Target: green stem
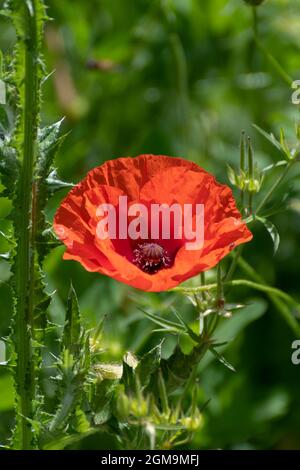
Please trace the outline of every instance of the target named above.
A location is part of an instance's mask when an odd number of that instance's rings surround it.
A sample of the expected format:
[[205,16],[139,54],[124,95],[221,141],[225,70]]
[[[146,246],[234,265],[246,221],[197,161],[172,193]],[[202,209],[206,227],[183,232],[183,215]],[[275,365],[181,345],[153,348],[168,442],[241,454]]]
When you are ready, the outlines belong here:
[[[240,280],[235,280],[224,282],[224,286],[245,286],[262,292],[269,293],[273,294],[287,302],[295,306],[297,305],[296,301],[291,297],[287,294],[279,289],[266,285],[261,285],[261,284],[244,279],[238,279]],[[204,290],[206,291],[215,290],[219,287],[217,283],[213,283],[204,286],[194,287],[177,287],[173,289],[173,291],[185,293],[196,293],[200,292]]]
[[218,308],[222,309],[224,306],[224,295],[223,288],[222,275],[221,262],[219,262],[219,264],[217,266],[217,287],[216,302],[217,308]]
[[16,360],[16,380],[18,413],[15,437],[15,447],[22,449],[31,449],[33,445],[33,435],[30,421],[33,417],[33,404],[35,397],[35,373],[33,361],[33,355],[32,340],[34,336],[33,327],[33,302],[34,280],[33,274],[34,252],[32,209],[33,203],[33,179],[36,149],[39,103],[39,60],[37,8],[37,0],[32,0],[30,10],[27,5],[19,6],[19,14],[24,14],[24,28],[25,38],[22,51],[24,58],[24,70],[23,98],[21,102],[19,133],[21,130],[20,157],[22,162],[19,179],[17,200],[18,206],[18,219],[15,223],[16,227],[17,247],[15,259],[15,277],[16,311],[15,330]]
[[[240,146],[240,175],[242,175],[244,173],[245,169],[245,131],[242,131],[241,133]],[[245,193],[244,189],[242,189],[240,190],[241,208],[243,212],[244,206],[244,199]]]
[[231,280],[236,269],[239,258],[242,253],[243,249],[243,245],[240,245],[236,250],[232,261],[230,265],[227,273],[224,279],[224,281],[225,283]]
[[[253,151],[251,141],[251,140],[248,136],[248,164],[249,180],[251,184],[253,181],[254,174],[253,155]],[[249,214],[252,214],[253,210],[253,192],[251,187],[250,186],[248,197],[248,204]]]
[[[205,272],[201,272],[200,275],[201,285],[205,285],[206,279]],[[206,292],[203,291],[201,297],[202,297],[202,301],[205,301],[206,299]]]

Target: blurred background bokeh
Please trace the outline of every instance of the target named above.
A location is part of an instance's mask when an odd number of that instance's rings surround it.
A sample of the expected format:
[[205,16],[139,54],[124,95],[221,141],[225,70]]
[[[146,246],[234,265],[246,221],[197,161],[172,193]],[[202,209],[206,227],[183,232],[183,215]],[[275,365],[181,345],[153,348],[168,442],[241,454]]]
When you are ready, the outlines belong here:
[[[226,164],[237,165],[239,156],[238,144],[241,130],[245,129],[253,140],[256,159],[260,168],[281,158],[277,150],[253,129],[252,122],[277,135],[280,127],[284,127],[288,140],[293,143],[299,111],[291,102],[291,90],[256,48],[253,40],[251,8],[242,0],[48,0],[48,14],[53,20],[48,23],[45,32],[45,66],[49,77],[43,85],[42,122],[47,124],[65,117],[63,132],[70,132],[57,155],[56,164],[61,178],[76,183],[92,168],[111,158],[148,153],[180,156],[194,161],[215,174],[219,181],[227,183]],[[230,339],[225,355],[238,371],[233,373],[208,356],[202,364],[199,377],[201,403],[211,400],[204,412],[204,423],[189,448],[262,449],[300,449],[300,368],[291,363],[291,345],[296,336],[268,299],[246,288],[229,291],[229,299],[247,304],[223,328],[223,339]],[[138,306],[167,316],[172,304],[190,321],[194,318],[193,306],[186,300],[170,293],[152,294],[140,292],[101,275],[88,273],[76,262],[62,261],[63,247],[58,247],[48,257],[45,264],[49,292],[54,292],[50,312],[52,321],[62,325],[65,312],[64,306],[71,280],[77,292],[84,322],[90,329],[106,314],[104,345],[108,359],[117,362],[128,349],[140,355],[159,342],[161,334],[152,332],[156,327],[138,310]],[[253,225],[254,239],[245,249],[245,257],[267,282],[286,291],[300,301],[300,180],[297,168],[276,195],[279,201],[288,191],[290,202],[284,211],[271,217],[281,235],[280,248],[274,257],[271,239],[263,226]],[[300,79],[300,3],[294,0],[267,0],[258,8],[260,38],[294,79]],[[4,443],[11,429],[13,397],[10,377],[0,367],[0,444]],[[10,265],[4,259],[0,263],[0,337],[8,334],[12,308],[8,284]],[[15,36],[8,19],[0,17],[0,44],[3,54],[12,55]],[[85,440],[76,446],[82,448],[117,448],[118,444],[111,436],[103,434]],[[0,197],[0,230],[5,231],[8,222],[4,219],[10,209],[8,201]],[[61,191],[49,202],[48,213],[50,220],[65,193]],[[162,354],[169,355],[176,341],[176,337],[166,337]],[[47,394],[54,395],[56,390],[48,387]]]

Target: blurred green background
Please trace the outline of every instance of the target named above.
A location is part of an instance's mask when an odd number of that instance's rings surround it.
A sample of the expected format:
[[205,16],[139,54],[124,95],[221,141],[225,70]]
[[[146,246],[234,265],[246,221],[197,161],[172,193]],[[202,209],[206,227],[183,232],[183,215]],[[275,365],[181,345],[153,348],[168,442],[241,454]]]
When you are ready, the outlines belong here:
[[[47,24],[45,39],[45,67],[51,75],[43,85],[42,122],[47,124],[65,117],[64,132],[70,132],[59,152],[56,163],[60,176],[68,181],[77,182],[92,168],[111,158],[148,153],[181,156],[194,161],[215,174],[220,181],[228,183],[225,164],[237,165],[239,136],[242,128],[253,138],[256,159],[260,168],[281,158],[279,153],[251,127],[252,122],[276,134],[284,126],[289,142],[294,140],[294,125],[299,116],[297,107],[291,103],[291,90],[256,48],[253,40],[251,8],[241,0],[52,0],[48,0],[48,14],[53,20]],[[293,333],[269,300],[244,287],[229,292],[229,299],[244,303],[246,307],[227,321],[221,339],[232,339],[224,354],[238,371],[233,373],[208,356],[203,362],[199,376],[202,403],[212,398],[204,413],[204,425],[196,434],[189,448],[262,449],[300,449],[300,368],[291,363]],[[188,319],[194,319],[193,307],[184,299],[168,293],[157,294],[143,293],[100,275],[88,273],[76,262],[62,261],[63,247],[58,247],[46,259],[48,291],[54,292],[50,312],[51,320],[63,324],[65,302],[71,279],[78,294],[84,322],[91,328],[106,314],[104,345],[109,360],[118,361],[126,349],[140,354],[158,343],[161,336],[137,308],[141,305],[150,311],[167,315],[172,304]],[[299,300],[300,260],[300,180],[297,168],[277,194],[278,201],[289,190],[290,202],[285,211],[272,217],[280,232],[281,242],[278,252],[273,257],[271,241],[263,226],[253,225],[254,239],[245,249],[245,257],[267,282],[284,290]],[[293,0],[266,0],[258,10],[260,38],[293,78],[300,79],[300,4]],[[13,398],[10,378],[0,365],[0,444],[5,444],[11,428]],[[12,307],[8,285],[9,267],[7,262],[0,261],[0,337],[8,334]],[[8,19],[0,18],[0,46],[9,63],[16,37]],[[84,440],[76,448],[116,448],[118,444],[112,437],[104,434]],[[10,209],[8,201],[0,197],[0,230],[6,231],[8,222],[4,219]],[[50,201],[48,210],[50,219],[64,194],[63,190]],[[176,337],[167,337],[162,354],[167,356],[175,345]],[[55,388],[47,388],[50,399],[55,395]]]

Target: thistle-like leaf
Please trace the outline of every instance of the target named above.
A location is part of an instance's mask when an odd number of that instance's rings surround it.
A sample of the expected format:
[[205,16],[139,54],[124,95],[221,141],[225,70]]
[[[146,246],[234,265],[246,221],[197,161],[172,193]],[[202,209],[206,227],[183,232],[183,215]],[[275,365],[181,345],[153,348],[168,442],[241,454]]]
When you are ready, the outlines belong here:
[[53,163],[56,153],[58,150],[65,137],[65,136],[59,137],[60,128],[63,120],[57,122],[40,130],[38,137],[38,155],[36,167],[36,176],[34,188],[35,198],[35,211],[36,215],[35,220],[35,237],[38,254],[39,263],[42,264],[42,262],[45,257],[53,247],[53,238],[45,229],[50,228],[46,221],[45,208],[49,198],[54,191],[53,188],[53,184],[54,174]]

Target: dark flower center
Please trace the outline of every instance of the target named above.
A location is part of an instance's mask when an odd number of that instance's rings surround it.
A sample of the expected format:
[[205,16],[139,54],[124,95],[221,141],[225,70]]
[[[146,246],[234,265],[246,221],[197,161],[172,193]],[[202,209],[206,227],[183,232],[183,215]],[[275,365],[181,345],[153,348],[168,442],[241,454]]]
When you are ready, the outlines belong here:
[[170,268],[172,264],[171,258],[167,250],[157,243],[151,242],[138,243],[137,247],[133,251],[134,256],[133,263],[140,269],[148,274],[153,274],[157,273],[160,269]]

